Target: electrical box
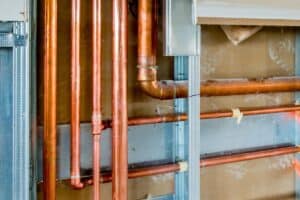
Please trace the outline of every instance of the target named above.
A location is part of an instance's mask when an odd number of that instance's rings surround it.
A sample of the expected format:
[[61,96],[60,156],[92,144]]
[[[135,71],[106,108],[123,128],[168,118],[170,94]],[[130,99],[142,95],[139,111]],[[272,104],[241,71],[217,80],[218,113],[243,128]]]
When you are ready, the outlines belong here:
[[0,0],[0,21],[26,21],[28,17],[27,6],[28,5],[27,0],[9,0],[11,1]]

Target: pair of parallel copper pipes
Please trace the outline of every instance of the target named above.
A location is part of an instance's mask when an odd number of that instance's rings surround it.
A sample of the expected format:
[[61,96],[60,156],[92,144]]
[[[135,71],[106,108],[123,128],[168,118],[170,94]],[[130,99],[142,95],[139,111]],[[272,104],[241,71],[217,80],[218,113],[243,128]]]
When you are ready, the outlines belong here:
[[[186,114],[161,116],[157,117],[128,119],[127,114],[127,17],[127,0],[113,0],[113,86],[112,121],[102,121],[101,114],[101,0],[92,0],[93,8],[93,55],[93,101],[92,126],[93,148],[93,200],[100,199],[100,137],[102,129],[112,127],[112,170],[113,200],[127,200],[127,177],[137,177],[137,175],[128,174],[127,151],[127,126],[146,124],[187,120]],[[57,41],[57,0],[44,0],[44,58],[44,145],[43,152],[44,158],[43,168],[44,182],[43,187],[45,200],[54,200],[56,192],[55,188],[56,182],[56,95]],[[168,99],[188,97],[188,88],[186,82],[158,81],[157,76],[156,55],[157,35],[157,0],[139,0],[138,13],[138,80],[142,90],[151,97],[162,99]],[[71,127],[71,183],[74,188],[84,188],[80,174],[80,120],[79,116],[80,88],[80,0],[72,0],[71,33]],[[263,93],[296,91],[300,90],[300,78],[279,78],[278,79],[252,80],[208,81],[201,83],[200,96],[218,96]],[[251,115],[299,111],[300,106],[290,105],[287,106],[242,110],[244,115]],[[142,169],[138,174],[150,175],[157,171],[162,172],[177,171],[176,163],[160,170],[156,168]],[[200,119],[206,119],[233,116],[231,111],[224,112],[200,113]],[[244,155],[234,157],[230,156],[209,161],[218,164],[249,159]],[[281,155],[283,150],[279,149],[266,154],[261,152],[253,153],[252,158],[258,158],[262,155],[266,156]],[[285,153],[292,153],[299,152],[298,147],[291,149],[286,149]],[[210,166],[210,164],[204,164],[201,166]]]
[[[112,119],[112,156],[113,160],[112,165],[113,195],[113,199],[125,199],[121,196],[127,196],[127,166],[127,153],[122,153],[127,151],[127,0],[113,0],[113,47],[113,77]],[[85,186],[81,181],[80,170],[80,114],[79,110],[80,100],[80,0],[72,0],[71,33],[71,125],[71,185],[78,190]],[[93,101],[92,116],[91,120],[92,124],[93,150],[93,200],[100,200],[100,138],[103,127],[102,123],[101,106],[101,25],[101,0],[92,0],[92,21],[92,65]]]

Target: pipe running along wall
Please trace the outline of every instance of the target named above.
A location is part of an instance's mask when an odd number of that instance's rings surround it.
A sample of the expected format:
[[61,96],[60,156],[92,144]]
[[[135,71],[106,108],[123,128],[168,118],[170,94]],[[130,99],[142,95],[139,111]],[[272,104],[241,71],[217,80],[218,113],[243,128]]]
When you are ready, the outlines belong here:
[[[154,98],[163,99],[170,99],[187,97],[188,93],[187,81],[175,81],[163,80],[159,81],[157,77],[156,49],[157,41],[157,0],[139,0],[138,11],[138,74],[137,79],[142,90],[148,95]],[[293,78],[286,78],[282,78],[259,80],[229,80],[225,81],[219,80],[201,82],[201,88],[199,92],[200,96],[217,96],[236,95],[262,93],[283,92],[296,91],[300,90],[300,78],[297,77]]]
[[92,127],[93,149],[93,200],[100,200],[100,167],[101,169],[100,160],[100,146],[102,126],[102,122],[101,99],[101,38],[102,40],[101,33],[101,12],[102,14],[101,5],[101,0],[92,0],[92,9],[93,7],[92,13],[93,17],[92,30],[92,72],[93,72],[92,77],[93,88],[92,117]]
[[[187,115],[183,113],[178,113],[180,114],[173,114],[158,116],[149,117],[145,117],[129,118],[128,121],[128,125],[130,126],[134,126],[150,124],[163,123],[167,123],[181,121],[186,121],[187,119]],[[254,108],[240,109],[240,112],[245,116],[268,114],[270,114],[288,112],[293,112],[300,111],[300,105],[283,105],[285,106],[268,107]],[[227,111],[211,112],[201,113],[199,117],[201,118],[199,119],[213,119],[220,118],[233,117],[233,113],[232,109]],[[103,126],[103,129],[107,129],[112,127],[112,121],[110,120],[106,120],[102,122]]]
[[[201,159],[199,164],[201,168],[209,167],[226,164],[257,159],[279,156],[296,153],[300,153],[300,147],[291,146],[289,147],[284,147],[269,149],[250,152],[230,155],[225,156],[221,156]],[[132,179],[137,178],[148,176],[153,176],[162,174],[179,172],[181,169],[181,163],[172,163],[174,164],[169,164],[154,166],[139,168],[129,170],[128,175],[128,179]],[[102,174],[100,179],[101,183],[107,183],[112,181],[112,176],[111,172],[107,172]]]
[[80,168],[80,0],[72,0],[71,3],[71,96],[70,100],[71,110],[71,184],[76,190],[84,187],[83,183],[81,183]]
[[128,162],[128,151],[127,120],[128,116],[127,115],[127,43],[128,25],[127,0],[113,0],[112,2],[113,12],[113,42],[112,47],[113,51],[112,62],[112,99],[112,200],[127,200],[127,194],[128,168],[127,170]]
[[56,99],[57,57],[57,0],[44,0],[43,3],[43,24],[44,28],[43,33],[43,56],[44,78],[44,123],[43,146],[43,200],[56,200]]

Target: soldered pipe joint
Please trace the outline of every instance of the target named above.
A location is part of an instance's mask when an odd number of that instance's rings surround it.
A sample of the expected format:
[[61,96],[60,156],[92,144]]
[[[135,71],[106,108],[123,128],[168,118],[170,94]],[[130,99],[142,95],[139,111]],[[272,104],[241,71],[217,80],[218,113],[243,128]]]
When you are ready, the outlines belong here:
[[157,79],[157,68],[159,67],[155,66],[147,66],[139,65],[137,66],[138,70],[137,80],[140,81],[156,81]]
[[92,134],[95,135],[100,135],[104,127],[103,126],[102,121],[102,117],[101,113],[93,113],[92,118]]

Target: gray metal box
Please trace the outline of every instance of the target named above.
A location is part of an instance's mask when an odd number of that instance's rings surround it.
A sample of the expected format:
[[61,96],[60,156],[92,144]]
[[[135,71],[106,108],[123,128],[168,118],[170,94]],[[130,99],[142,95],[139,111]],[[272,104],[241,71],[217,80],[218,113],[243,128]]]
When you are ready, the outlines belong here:
[[27,15],[28,1],[29,0],[0,0],[0,21],[26,21],[28,17]]

